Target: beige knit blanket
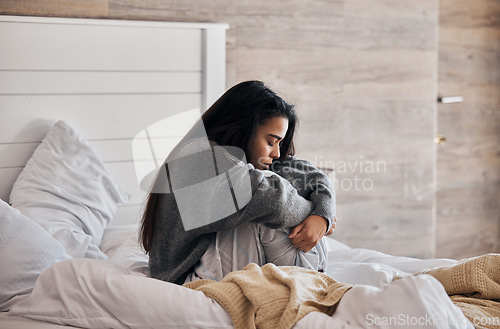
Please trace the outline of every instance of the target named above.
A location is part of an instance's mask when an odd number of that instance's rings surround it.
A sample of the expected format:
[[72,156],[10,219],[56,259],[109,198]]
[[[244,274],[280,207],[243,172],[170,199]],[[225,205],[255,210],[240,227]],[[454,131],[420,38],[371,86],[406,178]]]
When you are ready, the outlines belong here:
[[454,265],[424,271],[416,274],[429,274],[435,277],[444,287],[451,300],[461,309],[464,314],[473,324],[477,328],[500,328],[500,254],[486,254],[481,256],[462,260]]
[[227,310],[231,316],[236,329],[250,328],[273,329],[286,329],[291,328],[303,317],[310,312],[317,311],[332,315],[344,293],[350,289],[352,285],[337,282],[327,275],[316,271],[294,266],[277,266],[270,263],[260,267],[256,264],[250,263],[242,270],[229,273],[220,282],[209,280],[200,280],[185,284],[186,287],[204,292],[206,296],[213,298]]

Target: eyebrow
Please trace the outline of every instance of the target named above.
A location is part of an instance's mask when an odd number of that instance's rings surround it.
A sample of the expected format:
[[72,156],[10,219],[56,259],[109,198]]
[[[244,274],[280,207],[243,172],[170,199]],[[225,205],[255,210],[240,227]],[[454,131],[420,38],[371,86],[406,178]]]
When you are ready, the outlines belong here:
[[277,135],[271,134],[269,134],[267,135],[275,138],[278,140],[281,140],[283,138]]

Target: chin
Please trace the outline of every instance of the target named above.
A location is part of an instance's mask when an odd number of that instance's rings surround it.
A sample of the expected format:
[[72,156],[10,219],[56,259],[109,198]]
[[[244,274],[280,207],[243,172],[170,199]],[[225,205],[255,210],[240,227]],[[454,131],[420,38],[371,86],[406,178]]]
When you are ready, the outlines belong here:
[[254,167],[257,169],[262,170],[268,170],[269,168],[269,166],[267,165],[259,165]]

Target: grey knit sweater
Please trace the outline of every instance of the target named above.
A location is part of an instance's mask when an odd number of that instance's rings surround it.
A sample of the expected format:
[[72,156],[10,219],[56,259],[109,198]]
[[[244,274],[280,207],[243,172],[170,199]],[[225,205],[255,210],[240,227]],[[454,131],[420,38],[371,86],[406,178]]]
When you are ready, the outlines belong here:
[[[262,223],[272,228],[295,227],[311,214],[322,216],[328,221],[328,231],[336,214],[334,189],[328,177],[309,162],[291,157],[284,161],[275,161],[270,169],[277,175],[268,175],[242,160],[240,155],[222,148],[213,142],[207,143],[193,141],[170,155],[162,169],[166,171],[168,179],[157,178],[157,183],[162,180],[165,185],[159,198],[154,219],[154,231],[149,263],[151,277],[179,284],[184,283],[185,278],[201,258],[215,237],[217,231],[229,230],[247,222]],[[214,177],[214,171],[206,169],[215,167],[215,176],[228,173],[231,178],[231,191],[235,204],[240,200],[237,189],[248,185],[248,195],[243,206],[235,209],[233,213],[221,219],[198,226],[189,224],[180,215],[186,213],[186,205],[192,205],[194,215],[212,214],[220,210],[220,203],[210,202],[211,198],[216,199],[224,190],[221,183],[213,182],[208,189],[204,182]],[[186,187],[195,187],[195,193],[174,193]],[[195,198],[203,193],[203,203]],[[183,212],[178,209],[184,207]],[[227,202],[233,201],[230,197]]]

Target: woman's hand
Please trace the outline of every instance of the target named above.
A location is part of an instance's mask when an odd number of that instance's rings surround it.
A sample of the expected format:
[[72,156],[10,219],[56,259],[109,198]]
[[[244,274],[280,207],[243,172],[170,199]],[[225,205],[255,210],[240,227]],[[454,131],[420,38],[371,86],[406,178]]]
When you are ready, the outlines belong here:
[[320,216],[314,215],[310,215],[301,223],[293,228],[292,229],[288,237],[290,238],[292,243],[294,247],[304,252],[308,252],[318,244],[320,240],[325,234],[325,232],[328,226],[328,223],[326,219]]

